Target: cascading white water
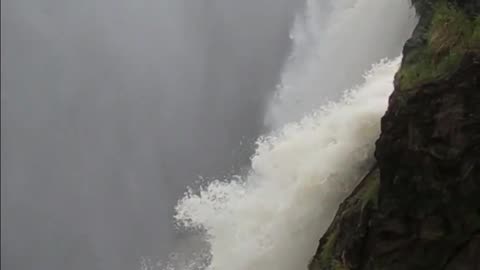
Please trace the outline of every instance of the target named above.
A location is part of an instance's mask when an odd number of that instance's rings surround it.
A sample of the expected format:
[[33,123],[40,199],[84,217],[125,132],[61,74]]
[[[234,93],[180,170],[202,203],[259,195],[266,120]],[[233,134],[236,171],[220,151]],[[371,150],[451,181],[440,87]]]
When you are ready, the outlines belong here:
[[328,100],[335,99],[341,96],[343,91],[362,81],[362,75],[374,63],[385,57],[394,58],[400,54],[402,46],[411,33],[416,23],[415,12],[410,6],[410,0],[307,0],[305,14],[297,17],[291,36],[294,43],[293,51],[282,75],[281,81],[266,118],[267,124],[274,128],[279,128],[286,123],[299,120],[307,113],[317,109]]
[[208,270],[244,270],[271,269],[282,270],[305,269],[317,246],[318,240],[330,222],[338,205],[372,164],[373,160],[374,141],[379,133],[379,119],[386,109],[388,96],[392,89],[392,79],[400,61],[397,57],[394,61],[383,62],[375,66],[366,77],[366,82],[359,88],[348,92],[342,102],[329,104],[310,116],[304,118],[301,122],[287,125],[278,135],[259,139],[257,152],[252,159],[252,170],[246,179],[239,179],[228,182],[215,181],[196,195],[191,193],[178,204],[176,217],[185,227],[204,229],[211,249],[211,261]]
[[[199,260],[192,258],[191,263],[174,269],[243,270],[282,270],[305,269],[317,246],[319,239],[331,221],[338,205],[373,163],[374,143],[379,134],[380,118],[386,110],[388,96],[392,90],[393,77],[400,63],[400,57],[390,60],[383,60],[372,66],[382,58],[400,54],[400,49],[414,27],[415,20],[407,0],[340,0],[320,1],[308,0],[304,17],[298,19],[292,33],[294,48],[292,55],[286,65],[281,83],[266,118],[269,124],[278,129],[271,135],[259,138],[249,174],[226,181],[215,181],[197,191],[191,190],[178,204],[175,218],[183,228],[202,231],[210,249],[207,254],[200,254]],[[341,95],[343,89],[353,89],[345,91],[338,102],[325,102]],[[303,114],[303,119],[297,122],[290,121],[299,119]],[[363,74],[370,67],[370,71]]]

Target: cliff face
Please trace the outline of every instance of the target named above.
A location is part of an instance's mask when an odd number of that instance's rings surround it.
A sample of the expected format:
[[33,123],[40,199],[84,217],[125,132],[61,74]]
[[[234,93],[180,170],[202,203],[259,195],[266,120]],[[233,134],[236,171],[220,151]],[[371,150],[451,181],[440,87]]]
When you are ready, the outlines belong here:
[[390,98],[388,111],[382,119],[381,135],[377,142],[376,155],[377,165],[346,200],[342,203],[332,224],[320,241],[317,253],[310,264],[310,270],[413,270],[480,270],[480,17],[480,0],[436,1],[418,0],[414,2],[420,21],[412,37],[405,45],[402,65],[395,78],[395,89]]

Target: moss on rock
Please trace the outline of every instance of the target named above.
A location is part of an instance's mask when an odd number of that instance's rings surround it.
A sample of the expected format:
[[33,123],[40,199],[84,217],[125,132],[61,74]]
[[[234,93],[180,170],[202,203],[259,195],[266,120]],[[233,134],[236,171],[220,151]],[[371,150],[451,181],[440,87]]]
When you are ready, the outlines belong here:
[[[375,166],[362,180],[353,193],[342,204],[339,211],[332,224],[320,241],[317,253],[310,264],[310,270],[348,270],[355,269],[356,265],[361,263],[361,254],[346,252],[342,249],[344,245],[354,247],[363,240],[367,232],[367,223],[356,223],[360,220],[367,221],[369,215],[376,206],[377,208],[378,192],[380,177],[378,168]],[[356,227],[354,229],[345,230],[345,224]]]
[[395,89],[389,101],[389,107],[382,121],[380,138],[377,142],[375,154],[378,164],[361,182],[348,198],[342,203],[330,227],[321,239],[316,253],[309,266],[309,270],[459,270],[476,270],[480,269],[480,161],[480,21],[480,0],[415,0],[414,3],[420,16],[420,22],[411,38],[405,45],[402,66],[395,79]]
[[474,16],[469,16],[453,3],[444,0],[433,4],[432,18],[428,26],[428,30],[424,34],[424,39],[426,42],[405,56],[405,60],[396,77],[400,87],[405,90],[411,89],[416,85],[420,83],[424,83],[450,74],[458,68],[465,54],[479,48],[479,39],[480,33],[479,24],[480,20],[478,15]]
[[376,169],[367,176],[365,181],[367,182],[365,186],[356,196],[360,199],[361,203],[361,209],[363,210],[369,203],[373,203],[372,204],[373,209],[378,207],[378,195],[380,184],[380,173],[378,169]]

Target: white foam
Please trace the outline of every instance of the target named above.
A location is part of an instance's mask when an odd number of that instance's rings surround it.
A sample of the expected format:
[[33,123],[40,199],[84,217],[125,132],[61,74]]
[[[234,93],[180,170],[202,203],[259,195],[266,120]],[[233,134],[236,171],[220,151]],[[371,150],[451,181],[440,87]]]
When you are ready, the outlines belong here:
[[[252,168],[247,176],[213,182],[199,190],[192,190],[177,204],[175,217],[181,228],[202,232],[210,250],[182,259],[174,259],[162,269],[255,270],[305,270],[317,247],[318,241],[330,223],[339,204],[352,189],[373,163],[374,143],[379,134],[380,119],[386,110],[388,97],[393,88],[393,77],[399,65],[400,57],[390,61],[384,60],[377,64],[362,78],[362,73],[384,57],[399,55],[404,42],[411,33],[416,21],[408,0],[307,0],[304,14],[298,17],[292,30],[293,52],[286,64],[276,96],[272,99],[265,121],[275,132],[258,140],[256,153],[252,158]],[[338,100],[326,104],[326,100]]]
[[363,73],[374,63],[386,57],[393,58],[399,55],[406,40],[410,35],[417,22],[414,11],[410,6],[410,0],[307,0],[305,13],[298,17],[292,30],[291,37],[294,44],[292,53],[285,66],[275,97],[273,98],[266,116],[266,124],[273,128],[280,128],[286,123],[299,120],[307,113],[317,109],[328,100],[337,100],[344,90],[361,83]]
[[234,179],[230,181],[217,181],[212,183],[198,193],[190,192],[178,205],[176,218],[184,227],[204,230],[210,246],[211,261],[207,269],[216,270],[282,270],[305,269],[316,248],[320,237],[330,223],[339,203],[348,193],[373,162],[374,143],[379,134],[380,119],[386,110],[388,96],[391,92],[393,76],[399,65],[400,57],[393,61],[384,61],[374,66],[365,77],[365,83],[356,89],[347,92],[341,102],[328,104],[315,113],[304,118],[301,122],[285,126],[278,135],[260,138],[256,153],[252,159],[252,170],[246,179]]

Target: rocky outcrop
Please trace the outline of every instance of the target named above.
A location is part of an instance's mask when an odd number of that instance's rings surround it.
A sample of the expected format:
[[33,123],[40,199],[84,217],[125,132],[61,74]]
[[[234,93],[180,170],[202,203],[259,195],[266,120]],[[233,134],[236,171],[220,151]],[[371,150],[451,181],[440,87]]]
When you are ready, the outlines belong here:
[[332,224],[320,241],[317,252],[309,265],[312,270],[480,270],[480,18],[480,0],[435,1],[418,0],[413,2],[421,19],[412,37],[405,45],[402,66],[395,78],[395,89],[390,98],[388,110],[382,120],[381,135],[376,144],[377,165],[341,205]]

